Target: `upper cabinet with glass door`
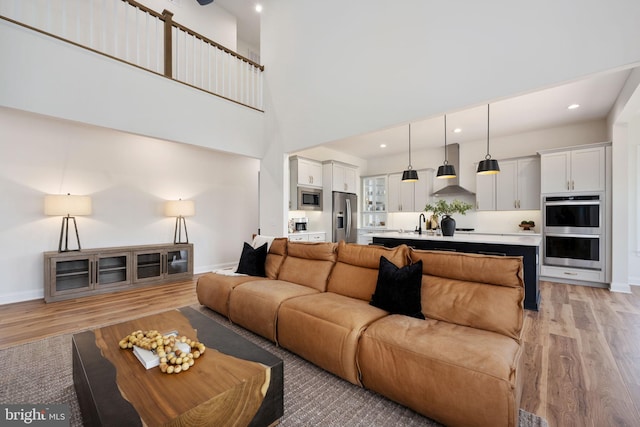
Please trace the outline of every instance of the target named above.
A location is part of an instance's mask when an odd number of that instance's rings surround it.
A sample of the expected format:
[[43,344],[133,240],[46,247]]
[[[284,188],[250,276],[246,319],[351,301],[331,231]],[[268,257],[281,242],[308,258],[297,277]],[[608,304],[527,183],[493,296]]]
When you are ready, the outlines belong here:
[[362,203],[362,226],[366,228],[382,227],[386,227],[387,221],[387,175],[362,177],[362,195],[361,199]]

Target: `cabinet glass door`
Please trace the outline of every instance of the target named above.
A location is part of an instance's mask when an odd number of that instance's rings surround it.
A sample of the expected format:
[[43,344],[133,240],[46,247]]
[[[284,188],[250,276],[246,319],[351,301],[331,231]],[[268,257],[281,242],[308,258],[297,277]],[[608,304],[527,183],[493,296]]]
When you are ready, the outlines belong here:
[[188,250],[177,250],[175,251],[169,251],[167,257],[167,266],[166,270],[168,275],[177,274],[188,273]]
[[153,253],[148,253],[136,254],[136,279],[156,278],[162,276],[161,263],[161,252],[155,252]]
[[361,225],[364,227],[385,227],[387,215],[387,183],[386,176],[379,176],[375,177],[366,177],[362,179],[362,220]]
[[128,282],[129,281],[128,268],[128,257],[125,255],[116,255],[112,256],[100,257],[97,262],[98,266],[97,281],[98,285],[103,285]]
[[55,284],[55,290],[58,292],[87,288],[91,287],[90,268],[90,260],[87,258],[81,259],[55,262],[54,268]]

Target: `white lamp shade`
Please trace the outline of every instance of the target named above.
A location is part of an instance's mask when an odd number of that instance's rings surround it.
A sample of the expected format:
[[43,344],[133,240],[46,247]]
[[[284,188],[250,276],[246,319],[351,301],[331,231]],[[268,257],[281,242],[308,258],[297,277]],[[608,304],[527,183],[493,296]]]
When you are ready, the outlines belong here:
[[190,200],[178,200],[174,201],[165,201],[165,216],[172,217],[177,217],[182,216],[184,217],[189,216],[193,216],[195,213],[195,206],[194,201]]
[[74,216],[91,215],[92,211],[92,201],[90,196],[79,196],[67,194],[67,195],[45,195],[44,211],[45,215],[62,216]]

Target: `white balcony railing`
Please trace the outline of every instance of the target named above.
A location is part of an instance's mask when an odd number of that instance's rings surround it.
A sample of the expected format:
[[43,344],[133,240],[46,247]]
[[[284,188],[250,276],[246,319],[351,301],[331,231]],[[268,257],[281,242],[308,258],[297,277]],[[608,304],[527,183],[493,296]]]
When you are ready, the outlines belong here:
[[165,10],[162,15],[132,0],[0,0],[0,16],[29,27],[184,83],[258,110],[263,110],[263,67],[256,63],[173,21],[171,12]]

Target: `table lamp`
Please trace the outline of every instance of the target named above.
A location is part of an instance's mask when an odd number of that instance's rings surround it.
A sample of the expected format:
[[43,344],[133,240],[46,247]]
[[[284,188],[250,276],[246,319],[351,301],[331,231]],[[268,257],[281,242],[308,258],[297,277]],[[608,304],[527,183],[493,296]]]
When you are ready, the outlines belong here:
[[[90,196],[79,196],[67,194],[65,195],[45,195],[44,210],[45,215],[58,216],[63,216],[59,242],[58,252],[79,251],[81,250],[78,231],[75,216],[87,215],[91,215],[92,211],[92,202]],[[69,239],[69,220],[72,220],[77,242],[77,249],[69,249],[68,241]]]
[[[193,216],[195,213],[195,205],[193,200],[184,200],[180,199],[176,201],[165,201],[165,216],[172,217],[176,217],[176,220],[174,232],[174,244],[185,243],[189,243],[185,217],[188,216]],[[184,228],[185,241],[182,241],[182,229]]]

